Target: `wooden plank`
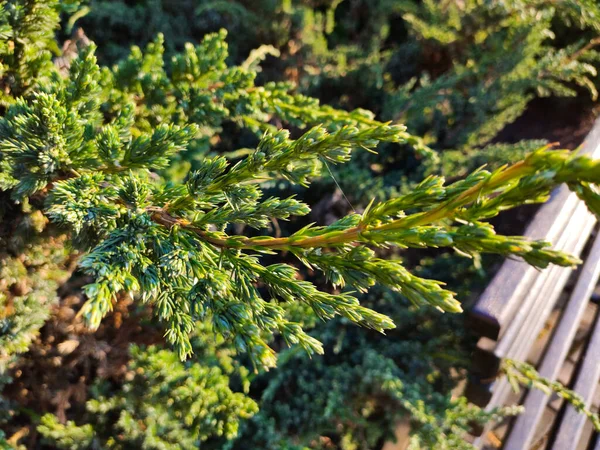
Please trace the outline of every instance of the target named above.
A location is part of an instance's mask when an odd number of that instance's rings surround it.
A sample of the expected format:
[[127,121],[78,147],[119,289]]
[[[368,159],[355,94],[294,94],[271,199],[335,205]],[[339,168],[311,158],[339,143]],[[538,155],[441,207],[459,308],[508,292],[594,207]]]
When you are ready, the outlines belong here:
[[[570,348],[592,293],[600,276],[600,234],[596,238],[562,316],[559,322],[543,360],[538,370],[541,375],[551,380],[555,381]],[[525,412],[518,417],[505,444],[504,450],[518,450],[530,447],[550,396],[540,390],[534,389],[529,392],[524,403]],[[576,442],[575,435],[572,442]]]
[[[557,266],[551,266],[545,270],[545,276],[538,277],[524,300],[524,305],[513,318],[504,336],[498,344],[494,353],[500,358],[508,357],[515,358],[520,354],[516,353],[522,351],[527,356],[532,345],[568,280],[573,269]],[[595,223],[595,219],[583,202],[579,202],[564,233],[560,238],[556,246],[560,250],[579,256],[586,243]],[[532,326],[534,322],[539,326]]]
[[[509,358],[521,361],[526,361],[531,349],[548,318],[573,269],[554,266],[549,269],[550,276],[538,292],[538,302],[532,310],[525,326],[521,326],[516,330],[520,333],[508,348],[498,346],[496,352],[497,358]],[[565,248],[566,251],[576,256],[580,255],[596,222],[595,218],[585,210],[586,216],[582,217],[577,214],[572,217],[576,220],[585,223],[580,235],[573,234]],[[582,203],[580,207],[586,207]]]
[[[498,273],[488,286],[473,309],[471,316],[473,328],[482,336],[494,340],[503,340],[507,331],[513,324],[513,318],[520,310],[528,309],[527,317],[534,321],[532,333],[516,333],[523,339],[535,339],[544,323],[540,319],[535,306],[546,293],[538,292],[537,296],[531,289],[541,274],[525,264],[510,260],[505,262]],[[569,204],[574,197],[563,188],[559,188],[552,195],[550,203],[554,205],[554,210],[546,205],[541,207],[524,234],[532,238],[541,238],[555,242],[560,235],[574,233],[572,229],[565,231],[579,200],[574,200],[575,206]],[[504,404],[512,389],[504,378],[488,384],[489,400],[487,410]],[[583,143],[581,153],[590,155],[596,158],[600,157],[600,117]],[[506,345],[507,356],[520,360],[526,360],[532,344],[525,340],[524,348],[518,348],[518,341],[513,340],[513,345]],[[473,444],[478,448],[485,444],[485,435],[494,424],[488,423],[482,434]],[[480,353],[488,351],[490,364],[497,367],[497,362],[502,354],[497,355],[487,349],[479,348]],[[480,394],[481,400],[485,401],[485,384],[473,390]],[[528,329],[531,323],[526,322],[518,328]],[[553,284],[557,287],[564,283]],[[538,282],[545,285],[549,282]],[[567,222],[561,225],[562,220]]]
[[[513,260],[507,260],[502,266],[485,290],[470,313],[471,325],[478,334],[493,339],[499,339],[512,319],[523,306],[523,300],[531,290],[532,285],[540,272],[523,261]],[[577,204],[576,194],[570,193],[565,185],[554,191],[549,201],[540,208],[524,234],[533,239],[543,239],[555,242],[562,233]]]
[[593,442],[593,438],[595,433],[594,427],[590,421],[586,421],[583,427],[583,430],[581,434],[580,442],[575,450],[589,450],[591,442]]
[[[474,367],[476,376],[482,381],[471,382],[468,391],[470,398],[479,405],[483,406],[497,398],[505,398],[506,392],[501,393],[494,392],[498,383],[493,381],[497,375],[501,358],[510,358],[518,360],[525,360],[535,342],[537,336],[551,312],[572,271],[571,269],[558,266],[552,266],[544,270],[544,277],[538,277],[530,288],[528,295],[524,300],[524,306],[508,328],[500,341],[494,345],[489,338],[481,338],[478,344],[477,363]],[[593,227],[595,220],[594,216],[588,212],[584,203],[580,201],[568,225],[555,248],[578,256],[582,250]]]
[[[499,358],[509,358],[521,361],[525,361],[537,337],[553,307],[554,303],[568,279],[571,269],[553,266],[546,270],[551,271],[551,276],[545,279],[543,285],[535,291],[531,291],[531,295],[535,294],[536,301],[542,303],[539,310],[535,307],[526,326],[519,326],[520,334],[519,338],[512,340],[512,344],[501,353],[496,355]],[[585,205],[581,202],[572,218],[572,222],[584,223],[584,227],[581,233],[577,234],[570,232],[565,233],[561,240],[564,250],[576,256],[580,254],[595,223],[595,218],[585,209]],[[505,405],[506,399],[513,389],[504,377],[494,382],[490,387],[491,395],[490,400],[486,408],[488,411],[500,406]],[[481,437],[473,444],[478,448],[484,444],[485,438]],[[494,423],[489,423],[484,427],[482,437],[492,427]],[[554,301],[546,302],[550,298],[554,296]]]
[[[523,298],[527,293],[538,274],[535,270],[526,264],[509,260],[503,264],[498,273],[490,283],[471,312],[472,326],[480,335],[495,339],[499,339],[503,334],[504,329],[510,324],[513,318],[523,306]],[[544,239],[554,242],[563,231],[577,201],[574,195],[569,193],[567,188],[563,186],[555,191],[548,203],[542,206],[526,230],[525,235],[533,239]],[[600,158],[600,119],[598,119],[582,145],[581,153]]]
[[[526,361],[530,351],[536,339],[553,307],[553,302],[542,303],[539,309],[527,324],[526,326],[521,327],[522,332],[519,337],[507,351],[500,354],[497,354],[498,358],[509,358],[521,361]],[[551,297],[558,296],[561,292],[553,293],[553,289],[561,290],[570,274],[569,269],[555,270],[559,268],[553,268],[553,276],[545,286],[545,289],[540,290],[540,299],[542,300],[546,297]],[[505,380],[501,380],[497,384],[500,386],[494,388],[494,393],[490,403],[496,406],[501,406],[507,394],[511,389],[510,385]],[[573,251],[574,254],[578,254],[585,243],[585,238],[579,240],[579,252]]]
[[[596,389],[600,380],[600,320],[597,319],[592,335],[588,344],[582,364],[573,390],[582,396],[587,406],[589,407]],[[587,418],[578,412],[570,405],[568,405],[561,423],[552,448],[554,450],[558,450],[567,448],[574,443],[576,443],[584,427]]]
[[[551,266],[543,271],[535,278],[522,299],[522,304],[518,312],[512,319],[510,325],[505,327],[503,336],[496,344],[488,357],[483,357],[489,350],[481,347],[489,338],[481,338],[478,344],[478,360],[477,369],[479,377],[483,379],[489,379],[494,377],[499,366],[499,359],[503,357],[509,357],[517,359],[514,353],[521,346],[524,335],[530,331],[530,327],[525,326],[530,320],[540,320],[540,311],[545,311],[546,316],[550,313],[554,304],[558,298],[568,279],[571,269],[558,266]],[[570,216],[569,222],[554,248],[577,256],[583,247],[592,228],[594,219],[583,202],[578,202],[575,210]]]

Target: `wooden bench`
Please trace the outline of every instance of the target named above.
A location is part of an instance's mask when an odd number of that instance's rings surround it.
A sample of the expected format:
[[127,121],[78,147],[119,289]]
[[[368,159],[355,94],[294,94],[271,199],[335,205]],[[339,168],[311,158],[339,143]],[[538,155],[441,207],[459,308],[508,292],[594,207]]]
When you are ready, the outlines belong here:
[[[554,191],[549,202],[541,206],[524,233],[532,239],[544,239],[553,243],[555,248],[581,257],[585,263],[577,270],[552,266],[544,270],[537,270],[520,261],[506,260],[475,305],[471,314],[473,328],[479,336],[472,379],[467,389],[467,395],[471,401],[489,410],[500,405],[524,404],[525,412],[504,424],[490,424],[473,440],[476,447],[497,448],[500,443],[505,450],[538,449],[544,448],[558,450],[587,449],[591,441],[600,450],[600,439],[596,439],[586,418],[561,402],[558,398],[534,389],[520,396],[514,393],[505,377],[499,377],[500,359],[507,358],[534,364],[542,376],[565,383],[575,390],[591,405],[600,379],[600,320],[595,320],[597,306],[591,300],[600,275],[600,236],[596,231],[596,219],[579,199],[564,186]],[[600,118],[583,144],[581,152],[600,157]]]

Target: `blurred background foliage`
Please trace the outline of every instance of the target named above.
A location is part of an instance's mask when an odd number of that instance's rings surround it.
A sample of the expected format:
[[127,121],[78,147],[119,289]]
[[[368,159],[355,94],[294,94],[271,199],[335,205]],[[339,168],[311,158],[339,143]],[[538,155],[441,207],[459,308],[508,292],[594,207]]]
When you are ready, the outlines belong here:
[[[351,325],[343,318],[324,324],[296,305],[288,311],[325,344],[326,355],[310,358],[296,348],[280,351],[277,369],[255,375],[245,357],[217,339],[206,324],[197,324],[194,359],[182,364],[171,351],[159,349],[162,333],[147,321],[148,312],[123,298],[96,334],[86,330],[76,312],[83,300],[78,288],[86,282],[64,250],[63,237],[33,208],[22,211],[0,211],[4,218],[17,214],[10,227],[0,226],[2,284],[0,288],[0,363],[3,391],[0,401],[0,448],[112,448],[327,449],[356,450],[381,448],[401,422],[411,424],[411,448],[469,448],[460,436],[475,422],[489,421],[490,415],[466,403],[457,389],[467,376],[473,343],[463,315],[442,315],[431,308],[415,308],[399,294],[378,289],[360,301],[393,318],[398,328],[384,336]],[[42,77],[51,61],[42,50],[52,50],[55,64],[68,63],[69,51],[95,41],[100,64],[112,67],[126,95],[137,95],[126,77],[144,49],[163,33],[166,62],[184,49],[185,42],[199,43],[206,33],[228,30],[229,64],[251,64],[259,70],[258,85],[279,80],[292,83],[298,93],[317,97],[323,103],[346,109],[363,108],[373,111],[378,119],[404,122],[412,134],[422,136],[435,153],[426,157],[407,146],[387,144],[376,154],[362,152],[311,187],[308,198],[314,209],[309,220],[329,224],[353,209],[360,210],[374,197],[381,200],[406,191],[425,175],[436,173],[455,179],[484,164],[496,168],[551,140],[566,137],[565,145],[576,146],[594,114],[597,84],[600,9],[593,0],[553,2],[538,0],[281,0],[94,0],[60,2],[47,8],[39,29],[23,30],[35,44],[23,47],[32,52],[25,67],[2,61],[3,105],[28,91],[30,79]],[[410,250],[397,254],[422,277],[432,273],[468,304],[486,284],[499,260],[492,258],[469,259],[454,253]],[[257,135],[227,117],[207,134],[212,146],[200,145],[168,169],[174,178],[198,158],[218,150],[233,159],[257,142]],[[508,222],[495,224],[516,235],[532,211],[531,207],[515,211]],[[139,127],[152,127],[159,113],[153,105],[137,117]],[[38,236],[39,245],[21,246],[20,233]],[[32,4],[36,1],[3,1],[3,8]],[[293,192],[293,187],[280,183],[271,189]],[[6,30],[16,27],[8,19],[2,23]],[[159,67],[150,65],[146,72],[158,74]]]
[[[271,46],[279,52],[279,57],[269,56],[262,64],[261,81],[293,81],[301,92],[319,98],[322,102],[347,109],[364,108],[374,112],[380,120],[397,120],[407,125],[410,132],[426,138],[426,143],[442,153],[439,159],[422,162],[418,156],[392,145],[382,150],[378,156],[360,153],[353,164],[339,168],[340,186],[358,202],[394,194],[399,179],[413,182],[434,171],[457,177],[488,159],[498,164],[516,158],[516,153],[538,147],[540,142],[521,142],[518,149],[495,146],[490,152],[481,150],[498,139],[499,133],[523,114],[533,100],[550,97],[577,98],[575,102],[560,103],[563,108],[578,111],[596,98],[596,55],[593,49],[598,43],[598,7],[594,1],[464,1],[356,0],[162,1],[156,0],[136,2],[91,0],[77,23],[98,44],[100,61],[110,65],[128,54],[130,45],[144,46],[160,32],[164,33],[167,59],[187,41],[197,41],[206,33],[227,28],[231,64],[242,63],[252,50],[264,46]],[[510,140],[554,138],[548,130]]]

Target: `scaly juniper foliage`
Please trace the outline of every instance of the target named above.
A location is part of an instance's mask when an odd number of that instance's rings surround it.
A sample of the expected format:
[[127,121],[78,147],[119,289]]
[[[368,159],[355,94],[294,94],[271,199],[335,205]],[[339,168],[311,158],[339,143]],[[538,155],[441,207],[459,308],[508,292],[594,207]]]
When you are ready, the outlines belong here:
[[[360,106],[378,112],[383,118],[403,122],[410,132],[424,137],[431,147],[441,152],[440,158],[420,159],[397,143],[380,146],[379,155],[359,154],[351,164],[333,170],[352,203],[367,203],[372,197],[384,198],[398,193],[399,178],[406,187],[432,173],[457,176],[455,169],[458,164],[463,174],[479,167],[475,162],[515,161],[523,146],[532,149],[540,142],[525,142],[517,146],[483,148],[508,124],[522,114],[531,100],[541,97],[581,95],[579,91],[588,90],[593,98],[596,94],[595,78],[597,69],[598,21],[600,10],[595,2],[495,1],[482,4],[476,1],[457,2],[362,0],[312,2],[303,0],[279,2],[268,0],[249,2],[242,0],[226,2],[206,0],[195,6],[185,0],[175,2],[149,1],[131,5],[119,0],[102,0],[91,3],[92,9],[80,22],[92,36],[110,45],[110,54],[124,54],[128,44],[113,44],[110,38],[118,33],[120,41],[147,42],[153,39],[148,30],[164,29],[169,54],[186,39],[181,33],[196,38],[223,25],[229,30],[235,61],[242,61],[249,44],[268,43],[281,53],[281,59],[270,59],[262,79],[281,79],[282,73],[297,83],[302,91],[350,108]],[[125,35],[121,29],[134,17],[144,17],[148,27],[128,27]],[[315,185],[329,189],[336,186],[328,176]],[[158,15],[167,22],[161,29],[155,20]],[[173,23],[185,24],[174,29]]]
[[[441,315],[434,308],[413,306],[406,298],[386,289],[375,288],[361,298],[361,302],[393,318],[396,328],[385,335],[363,330],[344,319],[336,319],[324,324],[316,324],[313,333],[323,341],[326,353],[320,358],[310,358],[297,348],[286,349],[279,356],[277,369],[260,375],[251,385],[260,392],[260,411],[244,427],[232,448],[243,449],[318,448],[312,444],[320,435],[324,448],[357,449],[379,448],[387,440],[392,440],[399,421],[410,424],[412,448],[471,448],[462,438],[473,422],[487,422],[492,416],[514,414],[519,408],[507,408],[496,410],[489,414],[450,393],[468,365],[464,345],[467,328],[456,315]],[[467,259],[458,260],[447,255],[434,263],[422,262],[428,269],[418,269],[417,274],[424,276],[431,272],[439,276],[449,263],[452,267],[452,274],[447,280],[462,296],[485,278],[477,274]]]
[[[337,316],[380,332],[392,329],[399,316],[388,317],[376,303],[360,305],[359,294],[381,285],[404,296],[414,306],[453,312],[462,310],[456,296],[440,283],[408,269],[383,248],[444,247],[474,256],[484,252],[521,257],[538,268],[551,264],[572,265],[578,261],[550,249],[548,243],[497,235],[486,220],[517,205],[544,201],[553,187],[566,182],[597,213],[600,208],[595,184],[600,180],[598,161],[545,147],[525,156],[521,162],[489,172],[480,169],[451,184],[431,175],[406,194],[371,203],[367,209],[326,226],[298,225],[311,208],[293,196],[281,198],[264,192],[277,181],[303,189],[334,165],[348,162],[352,153],[367,155],[383,142],[416,148],[423,159],[432,158],[432,152],[400,125],[378,122],[366,110],[347,112],[320,105],[315,99],[294,93],[288,83],[255,84],[256,70],[260,56],[273,50],[265,48],[238,66],[228,66],[224,32],[209,35],[197,46],[189,44],[166,64],[161,35],[142,50],[134,47],[128,57],[110,69],[97,66],[93,46],[83,49],[63,77],[50,63],[59,3],[30,0],[2,2],[3,54],[4,111],[0,124],[0,178],[8,206],[33,224],[32,244],[56,236],[49,249],[61,248],[66,233],[80,253],[79,267],[94,280],[84,289],[89,300],[80,312],[94,328],[124,292],[151,307],[180,358],[190,356],[197,320],[209,324],[205,334],[224,335],[241,354],[247,354],[256,368],[273,366],[276,362],[271,340],[273,336],[310,354],[324,351],[318,339],[306,332],[316,317],[329,320]],[[449,435],[454,446],[458,437],[447,430],[465,430],[468,418],[486,419],[480,411],[450,400],[424,385],[405,385],[406,372],[382,353],[364,348],[362,363],[373,369],[363,388],[367,393],[376,384],[429,432],[418,435],[427,446]],[[234,154],[207,156],[223,137],[222,128],[231,122],[261,137],[255,149],[243,149]],[[88,427],[61,426],[48,416],[41,430],[57,442],[69,435],[87,439]],[[7,329],[26,329],[22,343],[28,343],[44,318],[33,320],[30,329],[15,320],[29,313],[16,307]],[[41,277],[40,289],[55,289],[46,266],[27,262],[27,275]],[[2,288],[13,297],[23,297],[17,270]],[[304,278],[295,263],[327,278],[330,288]],[[287,237],[270,234],[270,223],[289,220]],[[172,353],[163,351],[139,358],[158,354],[156,365],[169,364],[180,369]],[[54,269],[68,269],[60,252],[45,262]],[[212,432],[191,427],[189,438],[194,445]],[[22,26],[42,16],[28,32]],[[111,404],[124,417],[132,413]],[[227,382],[217,377],[214,386],[225,386]],[[422,398],[428,399],[428,411],[422,410]],[[446,413],[434,409],[443,403]],[[191,384],[203,383],[200,375]],[[205,367],[193,366],[204,375]]]
[[[0,124],[3,188],[10,189],[15,202],[42,195],[45,213],[53,222],[71,228],[74,244],[86,251],[79,266],[96,280],[85,288],[89,300],[81,312],[95,328],[120,292],[127,291],[152,305],[157,317],[166,324],[166,338],[184,359],[192,352],[188,336],[196,319],[210,318],[216,333],[231,336],[239,350],[249,352],[256,367],[272,367],[276,360],[264,337],[278,332],[288,344],[298,344],[310,353],[322,353],[321,344],[303,332],[300,324],[288,321],[280,302],[306,302],[319,317],[329,320],[337,315],[382,332],[395,326],[386,316],[361,306],[355,296],[344,289],[332,294],[296,277],[296,268],[284,263],[261,265],[261,254],[287,251],[309,266],[325,273],[333,286],[364,291],[377,282],[403,293],[415,304],[432,304],[442,311],[460,312],[460,303],[437,282],[416,277],[397,262],[378,258],[371,248],[390,246],[409,247],[448,246],[466,253],[487,252],[519,256],[540,268],[550,263],[573,265],[575,260],[549,249],[547,243],[496,235],[492,227],[483,221],[519,204],[543,201],[554,186],[568,182],[594,208],[597,163],[589,158],[543,148],[519,163],[493,172],[477,171],[458,182],[446,186],[440,177],[428,177],[409,194],[380,203],[373,202],[363,214],[350,215],[329,226],[307,226],[287,237],[231,235],[229,224],[243,224],[260,231],[272,220],[307,215],[310,207],[295,198],[263,198],[260,182],[279,178],[305,187],[319,173],[322,162],[337,164],[349,161],[353,149],[374,150],[379,142],[405,142],[410,138],[403,126],[365,121],[353,125],[339,124],[331,133],[321,126],[313,127],[293,141],[286,130],[265,133],[254,152],[232,165],[223,157],[201,159],[183,183],[168,183],[151,175],[168,166],[171,157],[189,146],[200,133],[198,125],[180,118],[181,124],[156,123],[152,130],[134,129],[136,108],[128,102],[111,104],[112,117],[104,120],[99,100],[103,72],[96,66],[92,45],[72,64],[68,78],[53,77],[52,83],[11,104]],[[224,35],[209,36],[197,49],[188,48],[184,56],[174,59],[174,80],[186,80],[192,94],[195,79],[227,91],[233,89],[222,77],[244,78],[245,69],[224,67]],[[317,109],[317,121],[345,114],[327,109],[324,118]],[[173,105],[190,105],[183,99]],[[203,111],[197,103],[192,111]]]
[[[0,316],[0,373],[4,371],[16,353],[24,352],[48,316],[50,306],[55,302],[57,285],[66,279],[72,269],[69,254],[65,248],[66,235],[52,226],[36,204],[25,199],[19,206],[11,201],[8,192],[3,192],[0,209],[2,224],[0,231],[1,253],[0,274],[0,302],[3,310]],[[54,32],[58,24],[59,4],[55,2],[23,1],[5,1],[0,3],[0,55],[0,82],[2,89],[0,96],[3,112],[8,105],[14,104],[18,96],[26,95],[40,83],[47,83],[54,69],[51,61],[52,50],[56,48]],[[0,170],[0,184],[10,183],[7,170]]]

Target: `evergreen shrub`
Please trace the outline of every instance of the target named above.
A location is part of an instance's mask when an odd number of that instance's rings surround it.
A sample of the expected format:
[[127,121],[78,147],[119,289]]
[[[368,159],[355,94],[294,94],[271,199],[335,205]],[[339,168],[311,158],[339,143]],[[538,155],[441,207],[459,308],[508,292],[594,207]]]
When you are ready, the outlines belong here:
[[[84,41],[64,72],[51,62],[59,47],[54,36],[60,16],[78,10],[77,2],[6,0],[0,2],[1,60],[0,176],[2,225],[1,335],[3,372],[11,374],[50,313],[58,285],[71,276],[87,277],[86,302],[78,312],[94,330],[124,295],[152,313],[154,325],[163,329],[166,349],[131,346],[131,360],[118,383],[96,380],[88,387],[88,401],[72,422],[50,414],[31,418],[46,445],[67,448],[308,448],[374,448],[390,437],[399,419],[410,417],[413,448],[467,448],[461,437],[471,424],[516,411],[509,409],[487,413],[448,393],[467,368],[462,332],[450,326],[470,288],[456,281],[457,274],[480,276],[474,267],[447,255],[433,261],[423,257],[448,248],[479,261],[480,253],[521,258],[536,267],[577,265],[577,258],[552,250],[550,243],[496,233],[490,220],[521,205],[545,202],[554,187],[565,184],[599,214],[600,161],[534,142],[476,150],[522,112],[533,95],[574,95],[573,81],[594,92],[594,44],[578,43],[554,50],[547,41],[556,22],[593,30],[595,5],[570,2],[552,9],[544,3],[501,2],[489,9],[470,1],[441,8],[435,2],[403,3],[399,10],[383,2],[375,9],[383,20],[399,13],[418,52],[452,53],[445,71],[393,86],[383,75],[393,60],[379,47],[367,49],[365,64],[379,51],[382,83],[372,85],[386,105],[381,115],[409,123],[382,122],[364,108],[345,112],[297,91],[291,82],[257,79],[261,60],[281,49],[265,47],[230,65],[226,31],[208,34],[195,44],[169,40],[159,33],[142,48],[135,46],[112,67],[98,65],[95,46]],[[361,205],[330,223],[310,223],[312,184],[334,177]],[[326,39],[341,39],[334,29],[337,1],[318,14],[312,9],[286,2],[279,13],[318,19],[324,28],[315,62],[331,58]],[[316,93],[329,74],[309,72],[299,79],[301,88]],[[339,61],[325,68],[341,77],[349,72]],[[27,414],[13,402],[5,408],[10,416]],[[390,180],[404,177],[411,188],[391,187]],[[200,7],[202,13],[219,10],[222,1]],[[465,165],[447,180],[440,173]],[[492,77],[486,69],[493,61],[500,72]],[[418,160],[418,171],[401,166]],[[491,170],[475,166],[487,161],[493,162]],[[374,41],[384,45],[385,28]],[[521,52],[507,52],[518,41]],[[518,153],[519,161],[503,165]],[[232,12],[245,10],[227,3]]]

